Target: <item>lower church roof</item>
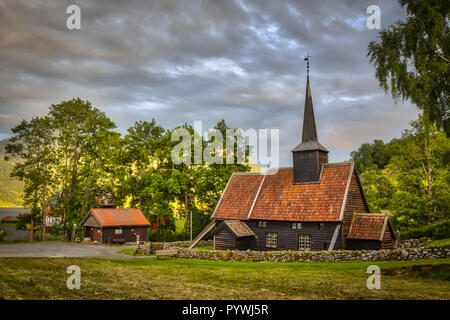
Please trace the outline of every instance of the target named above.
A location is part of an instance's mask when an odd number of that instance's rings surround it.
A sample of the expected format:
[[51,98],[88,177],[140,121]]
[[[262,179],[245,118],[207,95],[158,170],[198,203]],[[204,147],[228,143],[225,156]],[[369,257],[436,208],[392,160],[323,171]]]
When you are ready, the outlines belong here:
[[369,240],[377,240],[382,241],[386,228],[389,228],[388,223],[389,223],[388,218],[390,217],[386,214],[362,213],[355,213],[353,218],[349,232],[348,239]]
[[352,162],[326,163],[322,172],[320,181],[317,183],[293,184],[293,168],[280,168],[273,174],[233,174],[213,214],[213,219],[224,219],[249,220],[253,219],[283,221],[300,221],[311,222],[318,221],[340,221],[341,210],[353,170]]

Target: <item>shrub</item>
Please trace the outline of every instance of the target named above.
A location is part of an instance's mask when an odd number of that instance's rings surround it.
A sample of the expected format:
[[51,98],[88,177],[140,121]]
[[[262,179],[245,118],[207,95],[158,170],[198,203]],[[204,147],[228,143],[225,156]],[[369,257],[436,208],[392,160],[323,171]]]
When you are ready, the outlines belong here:
[[423,227],[410,229],[400,235],[402,239],[406,239],[426,237],[431,237],[434,239],[441,239],[450,237],[450,219],[446,219]]
[[159,230],[155,230],[149,229],[148,234],[148,241],[155,242],[165,242],[182,241],[189,240],[189,235],[183,236],[183,234],[181,233],[169,232],[164,233]]
[[2,229],[0,229],[0,241],[4,241],[3,240],[6,235],[6,231]]

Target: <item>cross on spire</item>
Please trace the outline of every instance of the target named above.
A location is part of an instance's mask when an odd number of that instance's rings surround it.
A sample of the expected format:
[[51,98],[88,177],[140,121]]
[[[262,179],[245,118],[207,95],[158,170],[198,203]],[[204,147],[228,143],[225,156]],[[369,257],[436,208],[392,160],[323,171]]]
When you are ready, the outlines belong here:
[[307,75],[309,78],[309,59],[311,56],[310,57],[309,52],[307,52],[307,54],[304,59],[307,63]]

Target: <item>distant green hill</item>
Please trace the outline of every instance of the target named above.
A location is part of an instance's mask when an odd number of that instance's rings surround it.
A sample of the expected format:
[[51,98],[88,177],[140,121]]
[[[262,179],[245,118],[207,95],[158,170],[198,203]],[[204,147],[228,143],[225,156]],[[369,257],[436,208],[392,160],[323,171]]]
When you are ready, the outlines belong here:
[[10,174],[14,166],[14,162],[4,160],[4,148],[8,141],[9,140],[1,140],[0,143],[0,207],[18,207],[23,206],[23,193],[24,183],[15,178],[11,178]]

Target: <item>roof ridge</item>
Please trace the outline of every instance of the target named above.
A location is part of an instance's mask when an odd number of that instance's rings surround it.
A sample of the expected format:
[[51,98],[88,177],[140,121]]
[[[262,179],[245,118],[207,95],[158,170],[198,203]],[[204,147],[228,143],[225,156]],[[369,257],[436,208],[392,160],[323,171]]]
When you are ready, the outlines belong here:
[[266,177],[268,175],[264,175],[263,178],[262,178],[254,199],[247,216],[247,220],[249,220],[251,216],[251,214],[255,205],[263,185]]
[[387,213],[360,213],[354,212],[354,215],[367,216],[382,216],[384,217],[390,215]]
[[349,160],[351,161],[345,161],[330,163],[325,163],[324,166],[328,167],[335,166],[339,166],[350,165],[353,161]]
[[232,175],[233,177],[233,175],[242,176],[262,176],[265,174],[254,172],[233,172]]

